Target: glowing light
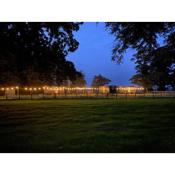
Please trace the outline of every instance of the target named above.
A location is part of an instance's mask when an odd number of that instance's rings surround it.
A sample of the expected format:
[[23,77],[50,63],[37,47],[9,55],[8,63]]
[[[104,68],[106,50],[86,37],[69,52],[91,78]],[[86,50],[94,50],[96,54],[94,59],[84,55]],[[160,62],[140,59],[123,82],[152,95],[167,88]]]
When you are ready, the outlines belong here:
[[[46,89],[52,91],[56,93],[59,93],[65,90],[71,91],[75,90],[74,91],[80,92],[84,90],[86,91],[91,90],[99,90],[101,92],[107,92],[109,91],[109,87],[102,86],[98,88],[96,87],[72,87],[56,86],[45,86],[41,87],[28,87],[22,88],[27,91],[28,90],[32,91],[33,90],[35,91],[43,89],[45,90]],[[118,85],[117,90],[120,90],[124,92],[130,92],[128,93],[138,90],[142,90],[140,91],[144,90],[144,87],[130,86],[119,86]],[[12,90],[19,89],[19,86],[16,86],[12,87],[1,87],[0,90],[5,90],[7,91]]]

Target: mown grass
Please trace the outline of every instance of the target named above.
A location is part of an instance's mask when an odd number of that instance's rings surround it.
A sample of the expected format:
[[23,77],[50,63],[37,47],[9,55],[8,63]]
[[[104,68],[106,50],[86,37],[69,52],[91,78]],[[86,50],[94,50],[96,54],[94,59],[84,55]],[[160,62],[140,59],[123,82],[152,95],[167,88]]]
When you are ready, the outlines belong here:
[[84,152],[119,152],[123,153],[132,152],[175,152],[175,99],[122,99],[118,100],[114,99],[82,99],[84,100],[76,99],[72,100],[38,100],[4,101],[0,101],[0,152],[77,152],[75,153]]

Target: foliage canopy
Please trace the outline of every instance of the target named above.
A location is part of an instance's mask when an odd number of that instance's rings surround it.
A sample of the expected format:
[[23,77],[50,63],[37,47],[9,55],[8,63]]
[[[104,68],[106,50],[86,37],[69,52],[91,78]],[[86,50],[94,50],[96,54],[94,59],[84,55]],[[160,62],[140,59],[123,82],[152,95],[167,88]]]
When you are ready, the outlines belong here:
[[175,66],[175,23],[167,22],[160,22],[156,23],[150,22],[138,23],[134,22],[124,23],[121,22],[117,23],[109,22],[105,24],[107,28],[114,37],[115,38],[114,43],[114,47],[112,53],[112,59],[117,61],[119,63],[121,62],[125,53],[129,49],[134,49],[135,53],[131,59],[135,60],[136,66],[137,74],[132,77],[131,80],[132,82],[137,84],[142,85],[146,88],[149,89],[156,85],[159,90],[165,90],[166,86],[170,86],[174,88]]
[[20,23],[8,22],[10,23],[0,23],[0,84],[11,85],[15,84],[24,85],[29,85],[36,84],[34,85],[49,84],[59,84],[65,79],[75,79],[77,72],[72,62],[66,60],[66,56],[67,56],[69,52],[74,52],[78,47],[79,43],[74,37],[73,32],[78,31],[81,23],[75,23],[71,22],[67,23],[53,23],[39,22],[35,23],[31,22],[30,23],[26,22]]

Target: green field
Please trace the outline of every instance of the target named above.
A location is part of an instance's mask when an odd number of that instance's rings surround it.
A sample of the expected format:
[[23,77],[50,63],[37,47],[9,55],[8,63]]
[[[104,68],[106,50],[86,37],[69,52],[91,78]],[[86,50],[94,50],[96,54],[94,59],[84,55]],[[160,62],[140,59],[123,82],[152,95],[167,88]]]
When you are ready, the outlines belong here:
[[152,152],[175,152],[175,99],[122,99],[118,100],[114,99],[91,99],[87,100],[83,99],[65,100],[38,100],[4,101],[0,101],[0,152],[82,152]]

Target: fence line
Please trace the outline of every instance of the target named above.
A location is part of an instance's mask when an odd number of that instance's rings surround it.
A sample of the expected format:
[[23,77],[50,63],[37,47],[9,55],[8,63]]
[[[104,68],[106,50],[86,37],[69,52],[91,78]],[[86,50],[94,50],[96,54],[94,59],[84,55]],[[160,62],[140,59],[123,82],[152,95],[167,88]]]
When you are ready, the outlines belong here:
[[71,92],[57,93],[46,93],[42,92],[38,93],[35,92],[25,93],[26,94],[18,92],[14,94],[10,94],[4,93],[6,94],[0,94],[0,99],[3,100],[8,100],[12,99],[16,100],[31,99],[29,100],[38,99],[73,99],[80,98],[78,99],[89,98],[95,98],[99,99],[100,98],[115,99],[119,99],[138,98],[162,98],[169,97],[174,98],[175,96],[175,91],[153,91],[145,93],[136,93],[138,92],[132,93],[118,93],[114,94],[106,93],[100,93],[98,92],[90,93],[83,91],[82,92],[70,93]]

